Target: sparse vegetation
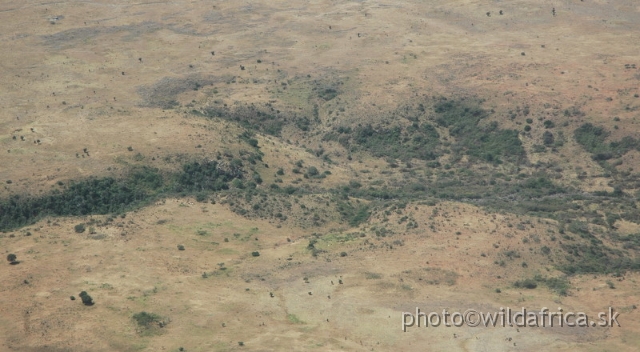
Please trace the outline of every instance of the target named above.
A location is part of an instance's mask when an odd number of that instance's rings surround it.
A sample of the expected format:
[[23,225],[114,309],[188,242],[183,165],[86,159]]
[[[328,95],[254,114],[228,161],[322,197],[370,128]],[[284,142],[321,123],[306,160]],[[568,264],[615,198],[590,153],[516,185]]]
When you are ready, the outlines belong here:
[[532,279],[527,279],[523,280],[514,282],[514,287],[517,288],[522,288],[533,289],[537,288],[538,285],[536,281]]

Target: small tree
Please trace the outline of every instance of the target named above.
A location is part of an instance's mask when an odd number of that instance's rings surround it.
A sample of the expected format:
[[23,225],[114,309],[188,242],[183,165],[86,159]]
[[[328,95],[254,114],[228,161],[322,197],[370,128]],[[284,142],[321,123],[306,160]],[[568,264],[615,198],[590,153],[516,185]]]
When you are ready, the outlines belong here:
[[89,306],[93,305],[94,303],[92,298],[86,291],[82,291],[79,295],[81,299],[83,304]]
[[7,261],[9,261],[12,265],[16,263],[17,263],[17,256],[14,254],[9,254],[7,257]]
[[83,233],[85,230],[85,225],[86,224],[82,223],[74,226],[74,228],[75,232],[79,233]]

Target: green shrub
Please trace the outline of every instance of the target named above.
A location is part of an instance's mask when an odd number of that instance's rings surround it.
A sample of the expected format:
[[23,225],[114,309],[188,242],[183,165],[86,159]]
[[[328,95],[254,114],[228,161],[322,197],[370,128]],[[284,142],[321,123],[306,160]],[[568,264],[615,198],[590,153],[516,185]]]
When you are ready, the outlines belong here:
[[577,142],[587,150],[588,152],[595,153],[603,151],[607,148],[604,143],[609,133],[604,130],[603,128],[594,126],[590,123],[585,123],[578,128],[574,132],[574,136]]
[[86,224],[82,223],[74,226],[74,229],[76,233],[83,233],[85,230],[85,225]]
[[338,201],[337,204],[337,209],[341,216],[343,220],[346,220],[350,226],[355,227],[368,220],[370,215],[369,207],[365,205],[360,205],[357,207],[353,206],[350,202]]
[[92,298],[86,291],[82,291],[79,295],[79,296],[81,299],[83,304],[89,306],[93,305],[94,303]]
[[148,313],[144,311],[132,315],[132,319],[137,323],[139,327],[145,328],[149,328],[153,326],[154,324],[158,324],[161,320],[161,318],[159,315],[152,313]]
[[316,167],[312,166],[311,166],[307,168],[307,174],[312,177],[315,176],[317,176],[319,173],[318,169]]
[[522,288],[533,289],[537,288],[537,284],[535,280],[531,279],[526,279],[521,281],[517,281],[514,283],[514,287],[518,288]]

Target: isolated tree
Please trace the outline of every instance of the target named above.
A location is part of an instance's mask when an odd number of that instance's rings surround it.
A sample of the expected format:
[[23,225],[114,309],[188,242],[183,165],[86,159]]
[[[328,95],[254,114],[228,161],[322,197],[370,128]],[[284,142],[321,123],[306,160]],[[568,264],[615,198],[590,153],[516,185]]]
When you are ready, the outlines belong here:
[[89,306],[93,305],[94,303],[92,298],[86,291],[82,291],[79,295],[81,299],[83,304]]
[[7,261],[11,262],[9,263],[11,264],[15,264],[17,259],[17,256],[14,254],[9,254],[7,257]]

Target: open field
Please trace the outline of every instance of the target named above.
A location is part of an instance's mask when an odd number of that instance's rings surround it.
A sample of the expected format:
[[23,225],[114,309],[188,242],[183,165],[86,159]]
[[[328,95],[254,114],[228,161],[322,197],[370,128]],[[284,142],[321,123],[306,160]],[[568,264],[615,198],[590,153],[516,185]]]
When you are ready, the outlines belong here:
[[[16,254],[18,263],[4,262],[0,275],[0,351],[68,351],[389,350],[531,351],[536,350],[635,351],[640,343],[640,210],[640,5],[632,1],[393,1],[203,1],[153,2],[91,1],[41,2],[0,2],[0,244],[3,255]],[[401,329],[402,312],[478,309],[488,313],[507,306],[513,309],[581,311],[592,314],[615,307],[621,326],[608,328],[502,328],[438,327]],[[78,293],[88,291],[96,304],[83,306]]]

